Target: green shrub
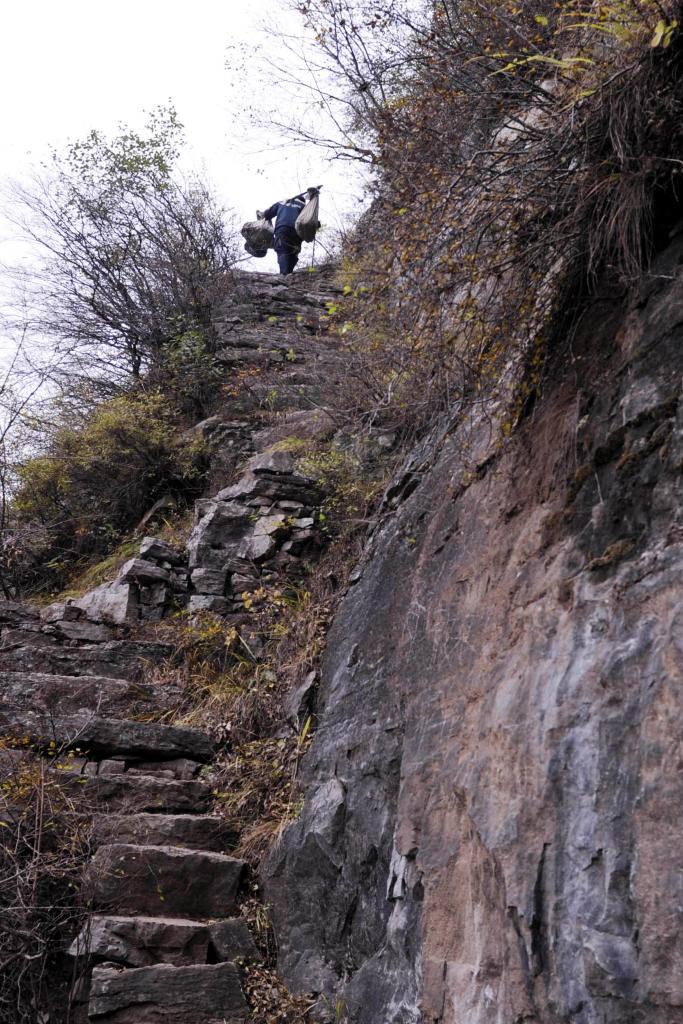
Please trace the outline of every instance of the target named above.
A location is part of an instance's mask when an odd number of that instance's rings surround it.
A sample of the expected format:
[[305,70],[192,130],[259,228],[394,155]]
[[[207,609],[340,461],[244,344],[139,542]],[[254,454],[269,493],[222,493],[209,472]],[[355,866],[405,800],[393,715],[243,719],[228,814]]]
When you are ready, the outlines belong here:
[[319,515],[319,524],[327,535],[351,534],[366,526],[381,494],[388,470],[387,465],[378,465],[369,440],[351,436],[344,445],[336,441],[319,444],[316,450],[301,457],[297,462],[301,471],[315,480],[325,495]]
[[72,424],[60,420],[52,429],[41,453],[25,461],[17,469],[18,485],[11,508],[15,528],[30,527],[41,538],[38,550],[33,551],[33,581],[52,586],[63,582],[81,560],[109,552],[159,497],[169,494],[182,501],[198,493],[203,470],[201,441],[185,441],[177,428],[167,399],[159,391],[140,391],[102,403],[80,423]]

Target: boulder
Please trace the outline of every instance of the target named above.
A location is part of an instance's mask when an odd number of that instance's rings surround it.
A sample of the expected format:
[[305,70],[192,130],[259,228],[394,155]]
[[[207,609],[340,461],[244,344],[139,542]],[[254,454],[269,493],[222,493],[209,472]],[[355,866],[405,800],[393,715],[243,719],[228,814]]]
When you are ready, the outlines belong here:
[[124,564],[119,572],[118,582],[132,582],[148,585],[152,583],[170,582],[170,574],[167,570],[141,558],[132,558]]
[[224,964],[178,967],[166,964],[125,970],[105,966],[93,969],[88,1019],[104,1024],[182,1024],[229,1024],[246,1019],[248,1010],[240,985],[237,969],[230,962]]
[[291,453],[277,448],[273,448],[257,454],[248,460],[246,469],[257,475],[267,474],[286,475],[290,476],[297,473],[295,460]]
[[40,620],[45,623],[52,623],[60,621],[75,621],[83,618],[84,614],[81,609],[70,600],[55,602],[40,609]]
[[299,733],[312,709],[314,703],[318,677],[317,670],[312,670],[306,674],[303,681],[297,685],[288,693],[283,702],[283,711],[286,721]]
[[173,566],[182,564],[185,556],[163,540],[153,537],[147,536],[143,538],[140,546],[139,555],[140,559],[150,561],[159,561],[166,562]]
[[264,561],[274,554],[277,549],[277,542],[272,536],[265,534],[259,534],[254,533],[244,538],[237,550],[238,557],[258,563]]
[[199,593],[203,594],[223,596],[225,592],[228,574],[225,569],[219,570],[215,569],[197,568],[192,571],[191,576],[192,587]]
[[198,520],[188,540],[189,564],[191,568],[198,568],[222,570],[230,558],[234,558],[236,551],[244,537],[253,530],[252,511],[244,505],[237,502],[218,500],[202,501],[196,505]]
[[237,893],[245,865],[243,861],[222,854],[174,847],[144,846],[116,843],[99,847],[92,859],[88,869],[95,905],[117,913],[205,917],[223,917],[234,912]]
[[116,581],[100,585],[72,602],[73,607],[78,608],[90,621],[103,621],[118,624],[136,620],[138,604],[136,591],[126,582]]
[[283,514],[260,516],[254,526],[254,534],[257,536],[272,536],[282,531],[287,529],[287,517]]

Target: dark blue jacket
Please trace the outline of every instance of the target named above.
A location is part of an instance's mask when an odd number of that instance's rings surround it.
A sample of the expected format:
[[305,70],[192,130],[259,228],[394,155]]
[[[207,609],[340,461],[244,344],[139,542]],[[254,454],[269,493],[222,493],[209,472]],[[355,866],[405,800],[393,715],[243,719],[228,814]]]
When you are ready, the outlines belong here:
[[290,228],[294,231],[296,221],[307,202],[306,195],[303,193],[300,195],[282,202],[276,202],[263,213],[264,218],[270,221],[275,216],[275,220],[274,231],[277,232],[284,228]]

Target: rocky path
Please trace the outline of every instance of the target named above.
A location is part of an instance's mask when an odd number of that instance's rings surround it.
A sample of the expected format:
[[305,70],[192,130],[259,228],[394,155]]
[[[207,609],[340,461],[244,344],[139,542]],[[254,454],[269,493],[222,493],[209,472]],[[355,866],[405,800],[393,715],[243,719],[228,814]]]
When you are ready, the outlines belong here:
[[[206,733],[150,722],[163,707],[162,697],[148,681],[150,668],[173,653],[165,643],[131,638],[130,627],[158,620],[177,607],[218,612],[245,630],[244,594],[317,552],[321,543],[315,527],[315,508],[320,499],[315,483],[297,470],[292,456],[275,444],[280,438],[322,436],[331,424],[319,401],[320,365],[337,359],[333,346],[320,341],[326,306],[336,294],[323,275],[312,286],[304,275],[286,283],[268,275],[244,275],[238,290],[220,313],[221,358],[252,384],[237,403],[238,415],[215,417],[196,428],[227,450],[251,455],[235,482],[197,504],[196,523],[186,551],[175,551],[155,538],[144,538],[139,557],[128,561],[115,580],[76,600],[57,603],[41,611],[10,601],[0,606],[0,731],[28,736],[37,749],[71,751],[61,768],[64,785],[93,817],[93,851],[86,878],[93,912],[68,952],[85,966],[73,998],[75,1024],[206,1024],[244,1020],[248,1015],[237,962],[258,953],[236,902],[246,865],[231,854],[235,839],[228,824],[213,814],[210,773],[213,745]],[[281,411],[265,425],[255,414],[268,398],[268,409]]]

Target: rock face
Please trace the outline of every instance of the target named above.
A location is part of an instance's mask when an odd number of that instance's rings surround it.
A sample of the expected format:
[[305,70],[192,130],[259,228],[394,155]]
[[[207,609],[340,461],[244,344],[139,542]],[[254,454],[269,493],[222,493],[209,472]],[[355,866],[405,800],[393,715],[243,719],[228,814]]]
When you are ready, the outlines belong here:
[[683,517],[681,513],[683,324],[683,240],[679,237],[662,256],[637,296],[596,300],[570,346],[554,353],[554,381],[508,445],[496,448],[484,423],[417,452],[391,495],[398,511],[376,534],[329,637],[321,685],[319,730],[304,766],[308,795],[303,812],[271,860],[267,882],[285,978],[298,990],[312,989],[339,997],[356,1024],[514,1024],[673,1024],[683,1020],[683,846],[681,842],[683,699]]

